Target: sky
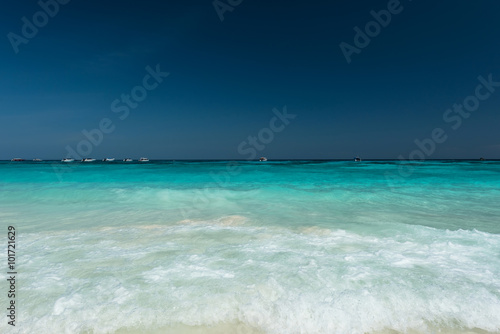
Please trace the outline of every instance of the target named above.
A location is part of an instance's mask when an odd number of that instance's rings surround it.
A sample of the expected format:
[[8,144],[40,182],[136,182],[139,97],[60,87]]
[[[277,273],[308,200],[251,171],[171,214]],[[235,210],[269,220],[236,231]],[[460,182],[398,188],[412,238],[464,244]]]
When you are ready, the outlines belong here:
[[500,158],[500,2],[494,0],[468,1],[393,0],[387,1],[295,1],[221,0],[163,1],[27,0],[10,1],[3,6],[0,23],[2,38],[0,44],[0,159],[25,158],[61,159],[65,157],[179,159],[251,159],[265,156],[271,159],[350,159],[356,156],[368,159]]

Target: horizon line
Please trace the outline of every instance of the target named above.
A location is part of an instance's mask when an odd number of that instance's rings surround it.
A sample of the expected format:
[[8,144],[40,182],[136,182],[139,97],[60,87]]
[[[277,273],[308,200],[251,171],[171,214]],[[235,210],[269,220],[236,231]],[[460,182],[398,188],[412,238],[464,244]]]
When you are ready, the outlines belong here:
[[[432,161],[455,160],[480,161],[500,161],[500,158],[487,158],[481,157],[479,158],[436,158],[420,160],[416,160],[392,158],[369,158],[361,159],[361,162],[366,161],[398,161],[419,162]],[[211,159],[202,159],[192,158],[186,159],[164,158],[159,158],[157,159],[147,159],[150,161],[223,161],[254,162],[254,161],[259,162],[259,159],[225,159],[221,158]],[[356,158],[281,158],[279,159],[269,159],[264,162],[279,161],[351,161]],[[27,162],[62,161],[62,159],[50,159],[34,158],[42,161],[34,161],[34,159],[14,158],[13,159],[22,159],[22,161],[13,161],[10,159],[0,159],[0,162]],[[104,161],[104,159],[96,159],[92,162],[124,162],[123,159],[116,159],[113,161]],[[74,162],[82,162],[82,160],[74,159]],[[138,162],[139,158],[131,161],[132,162]]]

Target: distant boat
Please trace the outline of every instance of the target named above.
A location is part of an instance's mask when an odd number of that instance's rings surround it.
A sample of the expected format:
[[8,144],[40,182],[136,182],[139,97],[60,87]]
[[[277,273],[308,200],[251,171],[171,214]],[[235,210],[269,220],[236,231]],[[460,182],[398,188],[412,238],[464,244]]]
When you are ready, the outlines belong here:
[[484,161],[486,160],[482,157],[478,160],[483,161]]
[[134,159],[127,158],[122,161],[127,162],[132,162],[133,160]]
[[361,161],[361,158],[360,157],[356,157],[355,156],[354,161],[359,162]]
[[260,157],[259,161],[263,162],[269,160],[265,157]]
[[32,162],[40,162],[44,160],[36,158],[32,160],[34,161]]
[[115,158],[106,158],[101,161],[107,162],[111,162],[115,161]]
[[24,159],[20,158],[14,158],[10,160],[12,161],[15,162],[13,161],[17,162],[22,161],[26,161]]
[[74,162],[74,159],[69,158],[65,158],[65,159],[60,160],[63,162]]
[[86,158],[81,160],[83,161],[81,162],[95,162],[96,160],[97,159],[90,158]]
[[149,159],[147,158],[142,157],[137,161],[142,162],[149,162]]

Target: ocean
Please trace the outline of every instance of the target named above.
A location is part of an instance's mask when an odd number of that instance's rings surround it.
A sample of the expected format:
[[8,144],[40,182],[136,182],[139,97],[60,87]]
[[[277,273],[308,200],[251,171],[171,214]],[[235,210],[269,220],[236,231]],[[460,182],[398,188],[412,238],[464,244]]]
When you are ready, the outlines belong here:
[[278,334],[347,333],[500,333],[500,161],[465,161],[438,160],[422,162],[378,161],[271,161],[265,162],[231,161],[152,161],[148,163],[100,162],[89,163],[33,162],[0,162],[0,216],[3,254],[7,254],[8,226],[15,228],[15,300],[16,309],[15,326],[9,325],[8,271],[6,255],[2,267],[0,333],[195,333]]

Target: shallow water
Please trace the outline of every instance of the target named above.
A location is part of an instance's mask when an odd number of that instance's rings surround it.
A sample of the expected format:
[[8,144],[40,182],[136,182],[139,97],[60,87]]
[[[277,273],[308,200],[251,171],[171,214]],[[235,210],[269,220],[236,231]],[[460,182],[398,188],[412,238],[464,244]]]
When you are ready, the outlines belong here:
[[399,333],[500,333],[500,162],[432,161],[410,165],[387,161],[361,162],[290,161],[259,163],[247,162],[178,162],[164,161],[143,164],[107,163],[0,163],[0,220],[3,226],[14,225],[18,233],[18,325],[12,330],[5,320],[0,323],[0,330],[15,333]]

